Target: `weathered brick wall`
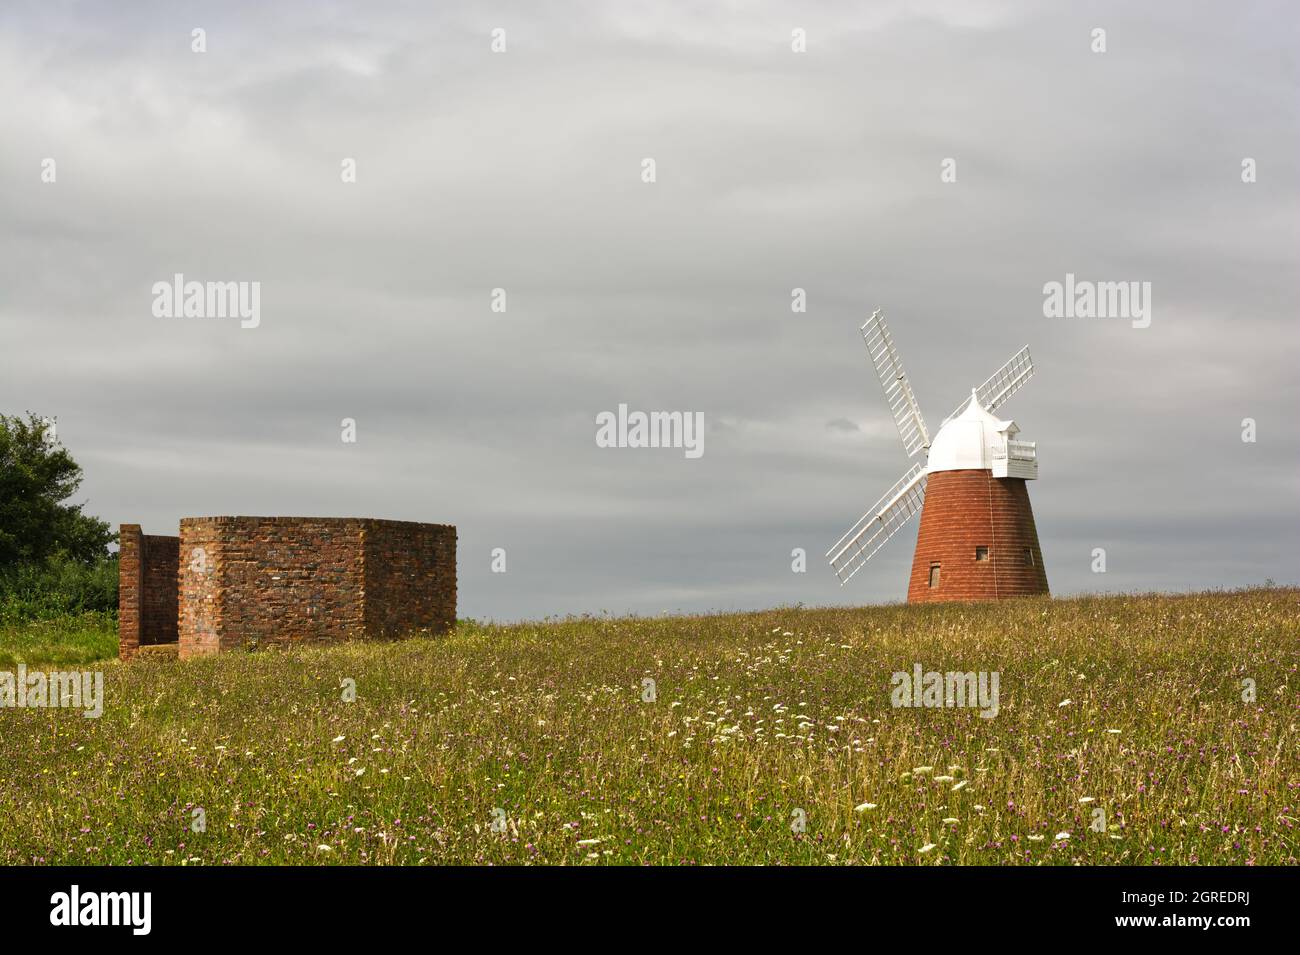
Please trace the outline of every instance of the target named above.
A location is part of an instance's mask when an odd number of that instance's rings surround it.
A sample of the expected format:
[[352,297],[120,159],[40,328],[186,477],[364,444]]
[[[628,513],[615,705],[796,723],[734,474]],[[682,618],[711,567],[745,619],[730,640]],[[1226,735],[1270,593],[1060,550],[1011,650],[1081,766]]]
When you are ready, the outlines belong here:
[[220,517],[183,519],[181,523],[180,656],[186,658],[250,644],[280,644],[396,636],[420,629],[443,631],[455,620],[455,528],[450,526],[362,519]]
[[146,645],[177,642],[178,638],[178,566],[179,538],[175,536],[155,535],[143,535],[142,587],[143,597],[141,644]]
[[[909,602],[1000,599],[1009,597],[1048,594],[1048,584],[1025,480],[993,478],[989,470],[940,471],[928,476],[908,594]],[[940,563],[939,587],[929,587],[931,564]],[[976,561],[976,547],[988,547],[988,561]],[[1025,560],[1025,549],[1030,551],[1031,563]]]
[[219,652],[218,635],[221,631],[222,611],[222,597],[221,579],[217,572],[221,556],[221,536],[215,519],[182,519],[180,526],[179,582],[179,656],[185,657]]
[[128,660],[142,646],[176,642],[178,638],[178,594],[177,577],[179,538],[170,536],[142,534],[140,525],[124,524],[119,527],[119,656]]
[[365,524],[365,629],[369,635],[382,637],[399,636],[418,630],[445,631],[454,627],[456,614],[456,530],[454,526],[378,520],[367,520]]
[[119,527],[119,655],[121,659],[130,659],[138,650],[140,643],[141,608],[140,583],[140,564],[142,541],[141,525],[124,524]]

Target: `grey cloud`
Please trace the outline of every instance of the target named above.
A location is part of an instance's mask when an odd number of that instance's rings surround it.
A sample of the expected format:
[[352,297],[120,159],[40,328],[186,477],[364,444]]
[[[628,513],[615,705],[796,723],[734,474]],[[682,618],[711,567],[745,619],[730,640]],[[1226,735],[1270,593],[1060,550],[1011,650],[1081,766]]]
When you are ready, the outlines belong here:
[[[89,510],[161,533],[183,515],[226,512],[350,514],[456,522],[461,529],[462,612],[501,619],[565,612],[691,610],[902,599],[914,527],[841,590],[820,555],[907,467],[857,331],[874,307],[883,307],[931,428],[1022,343],[1031,345],[1039,375],[1004,409],[1040,447],[1043,477],[1030,488],[1054,591],[1211,587],[1297,579],[1287,546],[1297,527],[1296,250],[1299,246],[1295,48],[1285,4],[1255,4],[1230,17],[1211,4],[897,4],[755,5],[743,16],[681,2],[646,11],[619,4],[226,4],[10,5],[0,16],[0,336],[0,409],[59,414],[61,436],[86,468]],[[151,317],[149,286],[171,275],[263,282],[262,328]],[[1041,286],[1066,275],[1153,282],[1153,325],[1043,318]],[[596,448],[594,415],[618,406],[705,412],[705,455]],[[487,32],[506,26],[511,52],[491,55]],[[494,546],[508,548],[509,574],[487,572]],[[189,29],[208,29],[209,53],[189,53]],[[42,157],[58,159],[58,185],[39,183]],[[1091,548],[1108,547],[1105,579],[1089,570]],[[791,27],[808,29],[809,53],[789,52]],[[341,418],[358,420],[358,445],[339,443]],[[1259,183],[1240,183],[1241,157],[1258,159]],[[359,183],[339,183],[341,158],[357,158]],[[1108,29],[1108,53],[1087,50],[1094,25]],[[807,289],[808,313],[790,312],[791,288]],[[656,185],[638,181],[644,156],[658,162]],[[1259,421],[1258,443],[1239,441],[1245,416]],[[957,159],[957,183],[939,183],[943,158]],[[504,316],[487,307],[494,287],[510,296]],[[809,553],[808,573],[790,573],[794,547]]]

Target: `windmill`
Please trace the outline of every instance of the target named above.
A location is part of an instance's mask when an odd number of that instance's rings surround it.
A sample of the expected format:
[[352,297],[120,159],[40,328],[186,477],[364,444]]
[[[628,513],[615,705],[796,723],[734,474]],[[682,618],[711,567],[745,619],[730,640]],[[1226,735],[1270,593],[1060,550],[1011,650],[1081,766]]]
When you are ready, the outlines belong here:
[[998,419],[992,414],[1025,384],[1035,371],[1026,345],[957,407],[931,438],[879,308],[860,329],[909,459],[923,453],[924,463],[915,463],[826,554],[842,585],[849,580],[919,511],[921,517],[908,591],[908,602],[993,599],[1049,593],[1026,483],[1038,477],[1036,443],[1019,440],[1015,421]]

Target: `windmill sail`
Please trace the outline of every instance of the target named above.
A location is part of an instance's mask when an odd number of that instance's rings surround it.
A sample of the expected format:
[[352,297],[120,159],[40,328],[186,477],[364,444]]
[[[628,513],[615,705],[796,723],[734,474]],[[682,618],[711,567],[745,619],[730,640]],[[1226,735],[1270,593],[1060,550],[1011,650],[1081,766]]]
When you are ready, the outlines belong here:
[[[1028,347],[1026,345],[979,387],[975,391],[976,399],[983,408],[990,413],[1003,404],[1027,382],[1034,372],[1034,368]],[[963,401],[945,421],[955,417],[968,403],[968,399]]]
[[826,554],[842,586],[896,533],[920,510],[923,504],[927,475],[925,470],[919,463],[914,465]]
[[861,326],[861,331],[907,454],[911,457],[930,444],[930,437],[886,324],[878,308],[868,321]]

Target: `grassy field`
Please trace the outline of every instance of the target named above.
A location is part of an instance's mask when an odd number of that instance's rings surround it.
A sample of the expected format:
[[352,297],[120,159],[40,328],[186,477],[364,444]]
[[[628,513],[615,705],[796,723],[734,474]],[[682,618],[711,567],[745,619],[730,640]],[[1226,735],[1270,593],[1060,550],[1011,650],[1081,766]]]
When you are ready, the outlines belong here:
[[43,620],[19,622],[0,622],[0,668],[12,668],[17,664],[74,666],[117,656],[118,636],[115,614],[88,612]]
[[[781,609],[751,614],[651,619],[583,619],[503,628],[463,624],[450,638],[228,655],[185,663],[159,659],[104,664],[106,705],[99,720],[68,710],[0,709],[0,863],[220,864],[224,863],[899,864],[1296,864],[1300,794],[1296,684],[1300,653],[1300,590],[1277,589],[1218,594],[1031,600],[995,604],[817,610]],[[975,709],[891,707],[891,674],[919,663],[926,670],[999,671],[999,712],[988,720]],[[1243,701],[1244,680],[1253,680],[1258,699]]]

